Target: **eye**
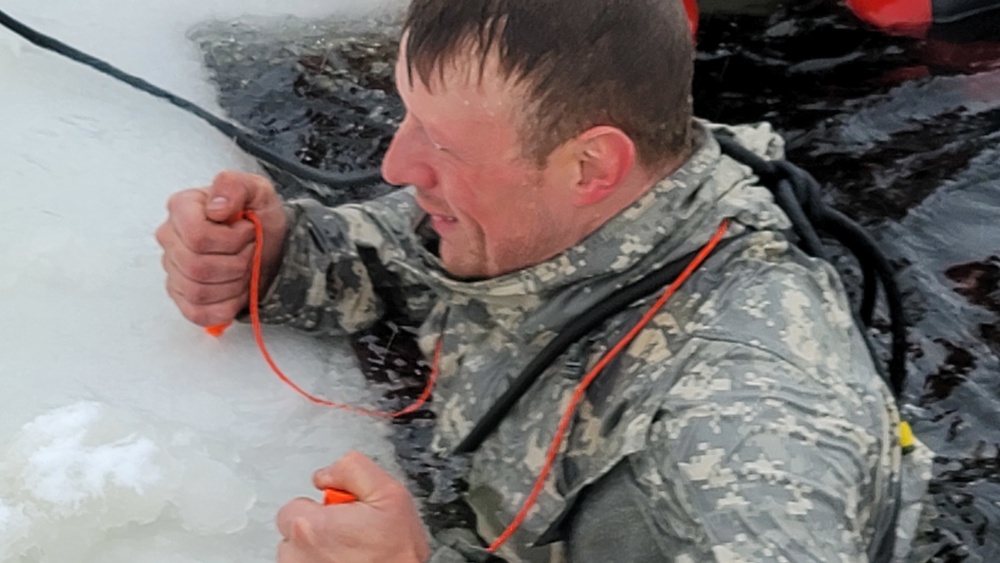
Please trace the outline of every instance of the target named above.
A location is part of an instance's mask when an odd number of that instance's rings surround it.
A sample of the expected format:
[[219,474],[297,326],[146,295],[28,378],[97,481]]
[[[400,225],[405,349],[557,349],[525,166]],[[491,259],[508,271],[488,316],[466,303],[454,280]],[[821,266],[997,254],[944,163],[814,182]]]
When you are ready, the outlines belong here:
[[444,152],[448,152],[448,149],[433,138],[428,130],[421,125],[421,130],[423,135],[426,140],[435,150]]
[[434,150],[451,155],[455,153],[447,147],[443,145],[432,137],[431,133],[421,124],[421,131],[423,136],[426,141]]

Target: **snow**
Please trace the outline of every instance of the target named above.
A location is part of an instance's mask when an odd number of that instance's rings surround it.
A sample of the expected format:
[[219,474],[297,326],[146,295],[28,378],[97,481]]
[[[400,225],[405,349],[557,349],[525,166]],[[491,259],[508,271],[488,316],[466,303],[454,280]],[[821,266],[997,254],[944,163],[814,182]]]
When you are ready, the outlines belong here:
[[[102,414],[102,405],[91,402],[80,402],[63,409],[40,416],[24,428],[21,438],[26,444],[6,455],[4,466],[11,467],[10,460],[19,453],[24,454],[25,460],[21,473],[28,491],[34,498],[52,504],[66,504],[78,507],[83,500],[100,496],[111,487],[132,491],[139,495],[163,479],[163,472],[155,457],[160,452],[155,443],[148,438],[131,433],[108,442],[108,436],[99,436],[93,445],[87,443],[98,428],[97,423]],[[131,430],[119,422],[110,425],[112,429]]]
[[[154,231],[165,216],[165,199],[176,190],[205,184],[222,168],[254,169],[251,161],[218,132],[167,104],[25,42],[0,29],[0,402],[0,561],[12,563],[111,563],[272,562],[279,537],[272,523],[277,509],[295,496],[319,497],[311,485],[311,473],[351,449],[361,450],[395,471],[383,424],[310,404],[277,381],[260,358],[248,327],[238,325],[216,340],[184,320],[167,297]],[[206,20],[292,15],[308,18],[373,9],[362,0],[268,2],[263,0],[7,0],[1,9],[35,28],[217,112],[213,90],[185,31]],[[301,385],[331,399],[371,405],[373,392],[365,387],[346,342],[310,338],[272,327],[265,336],[279,364]]]

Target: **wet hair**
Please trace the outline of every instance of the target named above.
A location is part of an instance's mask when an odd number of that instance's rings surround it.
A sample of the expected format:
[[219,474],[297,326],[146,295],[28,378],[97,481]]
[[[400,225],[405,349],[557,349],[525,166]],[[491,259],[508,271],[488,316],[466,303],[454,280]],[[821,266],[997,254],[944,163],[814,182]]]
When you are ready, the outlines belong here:
[[436,73],[443,73],[446,65],[470,54],[478,56],[480,78],[488,57],[496,53],[503,78],[526,87],[529,103],[522,126],[526,152],[542,164],[557,146],[594,126],[609,125],[619,128],[635,142],[640,163],[653,168],[689,151],[691,140],[691,89],[694,49],[682,0],[412,0],[403,26],[410,84],[415,72],[429,89]]

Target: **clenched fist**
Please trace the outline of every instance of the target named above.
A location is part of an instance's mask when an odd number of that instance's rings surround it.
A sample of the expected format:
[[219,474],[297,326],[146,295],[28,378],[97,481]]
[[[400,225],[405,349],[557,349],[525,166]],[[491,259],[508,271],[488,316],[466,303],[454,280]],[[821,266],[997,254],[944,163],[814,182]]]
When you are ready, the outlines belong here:
[[162,262],[167,274],[167,292],[187,319],[201,326],[220,325],[231,321],[248,306],[252,263],[255,241],[254,226],[249,220],[237,220],[241,211],[252,210],[262,222],[264,246],[262,256],[261,294],[267,290],[280,264],[288,226],[286,216],[274,187],[267,179],[257,175],[228,171],[218,175],[209,187],[182,191],[173,195],[168,202],[168,218],[155,234],[164,251]]
[[283,538],[278,548],[278,563],[422,563],[430,557],[430,548],[425,530],[414,501],[404,484],[398,481],[369,458],[357,452],[350,452],[337,462],[316,472],[313,484],[320,490],[332,488],[353,494],[357,501],[325,507],[307,498],[295,499],[284,506],[277,515],[276,524]]

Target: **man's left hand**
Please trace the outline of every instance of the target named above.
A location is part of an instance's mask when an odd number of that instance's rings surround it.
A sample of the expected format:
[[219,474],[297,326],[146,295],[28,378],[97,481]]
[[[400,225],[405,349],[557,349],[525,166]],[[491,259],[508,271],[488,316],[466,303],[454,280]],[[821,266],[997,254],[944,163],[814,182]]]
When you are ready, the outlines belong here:
[[353,494],[358,501],[338,505],[324,506],[310,499],[298,498],[285,505],[277,514],[277,527],[283,538],[278,549],[278,563],[313,563],[424,562],[430,557],[430,550],[423,524],[410,493],[405,486],[367,457],[357,452],[350,452],[334,464],[315,473],[313,482],[319,490],[334,488]]

